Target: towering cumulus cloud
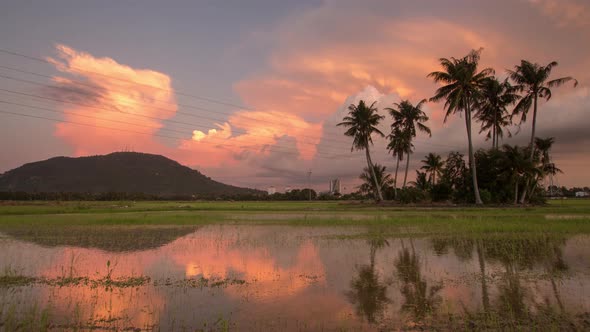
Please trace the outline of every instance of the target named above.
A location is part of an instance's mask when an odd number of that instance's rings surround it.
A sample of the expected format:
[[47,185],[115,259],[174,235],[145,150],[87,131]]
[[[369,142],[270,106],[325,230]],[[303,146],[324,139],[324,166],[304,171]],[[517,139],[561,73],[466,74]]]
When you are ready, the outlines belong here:
[[[178,109],[169,76],[152,70],[131,68],[110,58],[97,58],[90,54],[78,51],[64,45],[57,45],[57,57],[48,59],[57,69],[71,77],[57,76],[53,78],[54,85],[45,92],[63,101],[66,122],[56,125],[56,135],[66,140],[75,150],[75,155],[101,154],[124,149],[164,154],[186,164],[204,167],[215,167],[241,162],[245,159],[268,156],[273,150],[288,151],[295,159],[310,160],[315,156],[322,130],[321,124],[308,122],[296,114],[277,110],[253,111],[236,110],[224,123],[205,131],[197,130],[187,131],[186,136],[177,133],[178,129],[172,134],[158,132],[166,126],[165,121],[175,116]],[[156,134],[179,138],[170,144],[163,144],[156,138]],[[289,147],[275,147],[283,137],[291,137],[295,142]]]
[[[64,77],[53,77],[54,85],[48,92],[56,97],[71,102],[62,104],[66,111],[65,118],[66,122],[57,125],[56,135],[63,138],[73,146],[77,155],[106,153],[127,148],[144,151],[156,151],[159,145],[153,139],[153,135],[163,126],[162,119],[173,117],[177,109],[171,86],[171,79],[167,75],[151,70],[139,70],[118,63],[110,58],[97,58],[87,53],[77,51],[64,45],[56,45],[58,55],[54,58],[48,58],[59,70],[76,78],[72,79]],[[83,126],[68,122],[83,123],[89,126]]]
[[[190,166],[196,166],[212,177],[235,184],[253,186],[306,186],[308,169],[313,169],[314,182],[320,183],[337,176],[352,190],[365,163],[362,153],[350,152],[351,142],[336,125],[348,111],[347,107],[361,98],[376,103],[386,117],[383,130],[387,133],[391,119],[383,109],[405,98],[415,102],[432,96],[437,87],[427,74],[440,68],[439,57],[461,57],[472,49],[484,48],[481,65],[495,68],[499,79],[506,78],[506,71],[524,59],[544,64],[557,59],[560,63],[553,73],[555,77],[574,75],[580,82],[578,89],[556,88],[550,103],[541,102],[536,126],[539,137],[556,137],[553,153],[556,162],[570,178],[587,177],[583,163],[575,160],[588,159],[587,111],[590,100],[587,87],[590,45],[579,42],[589,35],[589,7],[585,0],[534,0],[483,2],[474,7],[469,0],[456,0],[458,5],[451,8],[443,2],[429,2],[427,12],[420,2],[401,2],[384,0],[350,1],[326,0],[281,20],[272,28],[252,35],[241,42],[245,52],[236,52],[235,59],[227,58],[238,63],[255,47],[255,54],[264,53],[259,67],[253,66],[245,76],[234,77],[233,88],[239,99],[250,109],[230,109],[232,114],[207,128],[195,118],[189,121],[197,125],[176,136],[177,140],[163,142],[156,134],[162,135],[171,125],[163,120],[190,111],[176,105],[169,76],[149,70],[137,70],[105,58],[98,58],[60,45],[54,62],[59,69],[88,83],[82,86],[65,77],[56,77],[53,93],[88,106],[68,106],[68,110],[133,123],[125,124],[92,120],[96,125],[125,128],[126,132],[114,132],[106,129],[81,127],[66,123],[58,125],[57,134],[75,147],[77,154],[104,153],[130,146],[137,151],[161,153]],[[417,137],[415,154],[410,163],[410,169],[416,169],[422,157],[431,151],[445,155],[451,150],[465,152],[466,144],[464,121],[457,115],[444,124],[443,103],[429,103],[425,107],[434,138]],[[376,140],[373,159],[391,170],[395,165],[384,147],[385,140]],[[520,133],[504,143],[525,144],[532,125],[527,123],[511,131]],[[483,135],[474,135],[475,148],[489,147]],[[90,120],[67,115],[69,121],[86,122]],[[142,135],[127,131],[142,131],[148,135]],[[480,130],[477,122],[473,131]]]

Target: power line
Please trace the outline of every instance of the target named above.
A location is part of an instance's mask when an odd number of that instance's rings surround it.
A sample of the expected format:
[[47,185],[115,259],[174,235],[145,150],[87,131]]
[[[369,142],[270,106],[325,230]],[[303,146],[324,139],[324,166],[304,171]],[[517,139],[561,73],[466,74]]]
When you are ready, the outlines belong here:
[[[18,116],[38,119],[61,123],[66,123],[89,127],[98,128],[117,131],[151,136],[155,136],[169,139],[178,140],[186,139],[187,138],[145,132],[136,131],[125,129],[110,127],[67,120],[50,118],[35,115],[25,114],[0,110],[0,113]],[[246,150],[253,150],[260,151],[261,149],[254,146],[247,146],[225,143],[216,143],[206,141],[208,142],[198,142],[202,144],[214,145],[216,147],[224,147],[231,146]],[[329,160],[340,159],[351,159],[356,158],[360,155],[329,155],[316,152],[316,158],[331,159]],[[283,150],[278,152],[283,154],[300,155],[300,152],[292,152]],[[271,150],[275,148],[285,148],[287,147],[271,146]]]
[[[182,138],[154,133],[149,133],[116,128],[78,122],[60,119],[47,118],[47,117],[18,113],[8,111],[0,110],[0,113],[43,120],[60,123],[68,123],[83,126],[95,128],[100,128],[117,131],[151,136],[155,136],[165,138],[177,140]],[[362,156],[361,154],[351,155],[340,155],[324,156],[319,154],[314,157],[320,159],[328,159],[332,161],[336,159],[354,159]],[[215,147],[232,146],[237,146],[233,144],[217,144],[210,142],[205,142],[209,144],[215,145]],[[281,152],[285,154],[299,155],[299,153],[287,152]],[[245,150],[247,150],[252,147],[242,146],[238,146]],[[311,173],[311,169],[308,173],[308,178]]]
[[[256,109],[250,108],[244,106],[216,100],[209,98],[197,96],[178,91],[167,89],[120,78],[92,71],[87,70],[72,66],[69,67],[85,72],[90,73],[140,86],[156,89],[167,92],[190,97],[214,103],[237,108],[240,110],[257,111]],[[220,113],[226,115],[231,116],[234,114],[217,110],[213,110],[197,106],[178,103],[173,103],[166,101],[155,99],[153,101],[165,103],[172,105],[184,107],[209,112]],[[0,68],[47,78],[53,78],[52,76],[39,73],[2,65],[0,65]],[[38,61],[48,64],[53,65],[53,63],[44,59],[33,57],[18,53],[0,49],[0,51],[12,55],[19,56]],[[225,121],[225,120],[200,116],[196,116],[193,114],[179,111],[159,109],[189,116],[204,118],[215,121]],[[263,122],[273,124],[278,124],[279,122],[262,119],[253,118],[246,115],[240,115],[244,118],[259,122]],[[93,88],[97,87],[79,80],[70,79],[71,82]],[[41,83],[4,76],[0,75],[2,77],[9,79],[17,80],[22,82],[34,84],[41,84]],[[304,137],[314,139],[319,137],[308,136]]]
[[[137,124],[129,122],[86,115],[75,112],[59,111],[47,108],[0,100],[0,102],[7,104],[52,112],[62,114],[69,114],[97,120],[131,125],[148,128],[185,134],[185,132],[177,130]],[[19,95],[67,103],[95,109],[104,110],[109,112],[120,113],[157,120],[166,121],[198,127],[209,128],[194,124],[165,119],[121,111],[114,111],[106,108],[102,108],[84,104],[41,96],[14,91],[0,88],[0,91],[7,92]],[[288,151],[298,151],[290,148],[277,145],[272,145],[276,148],[288,149]],[[173,137],[158,135],[157,136],[176,139],[180,140],[188,138],[185,137]],[[326,152],[316,151],[316,155],[326,155]],[[230,144],[230,146],[235,146],[246,150],[246,147],[237,145]],[[327,158],[341,157],[345,155],[333,155]],[[249,134],[250,135],[260,137],[269,137],[267,136],[255,135]],[[219,141],[218,138],[213,137],[212,139]],[[107,129],[114,129],[109,127],[103,127]],[[221,144],[227,145],[227,143],[218,143]],[[334,147],[339,149],[341,147]],[[116,129],[117,130],[121,131],[121,129]]]
[[[159,99],[153,98],[153,101],[156,102],[193,109],[201,111],[212,112],[230,116],[235,115],[230,112],[225,112],[217,110],[213,110],[197,106],[179,103],[174,103]],[[40,77],[52,79],[53,76],[39,73],[21,69],[2,65],[0,65],[0,68],[26,74],[34,75]],[[83,81],[73,79],[69,79],[69,83],[85,86],[94,89],[98,88],[95,85],[89,84]],[[255,121],[273,124],[278,124],[281,122],[266,120],[268,119],[259,119],[250,117],[246,115],[241,115],[241,117]],[[6,76],[0,75],[1,77],[26,83],[41,85],[42,83]],[[196,116],[190,113],[182,112],[175,110],[169,110],[161,109],[169,112],[173,112],[189,116]],[[226,121],[222,119],[208,118],[206,116],[206,119],[217,121]],[[112,89],[113,91],[126,92],[126,91],[116,89]],[[317,138],[311,136],[309,138]]]
[[[109,111],[113,112],[113,110],[94,106],[91,105],[78,103],[66,100],[30,94],[4,89],[0,89],[2,91],[24,95],[32,97],[55,101],[57,102],[68,103],[91,108]],[[186,115],[194,118],[225,122],[225,120],[202,116],[175,110],[170,110],[152,106],[148,106],[143,108],[159,110],[170,113]],[[52,87],[52,86],[37,82],[13,77],[0,74],[0,77],[11,80],[44,87]],[[150,118],[173,123],[189,125],[196,127],[199,127],[207,129],[211,129],[211,128],[196,124],[154,117],[150,117]],[[330,142],[344,143],[344,141],[337,140],[321,137],[305,136],[301,136],[301,138],[318,139]],[[136,116],[148,117],[140,114],[125,112],[117,109],[116,112],[125,113]],[[316,145],[316,144],[303,141],[298,142],[307,144]],[[255,135],[257,136],[274,138],[273,136],[269,136]],[[116,106],[112,107],[116,109]]]
[[[102,107],[99,107],[81,103],[60,99],[36,95],[0,88],[0,91],[14,94],[24,96],[65,103],[76,105],[87,108],[116,113],[120,113],[154,120],[162,121],[189,126],[191,131],[195,128],[199,128],[207,130],[212,128],[197,124],[184,122],[183,122],[140,114],[132,113],[121,110],[117,110],[117,111]],[[277,139],[276,137],[248,133],[249,136]],[[47,109],[28,105],[20,104],[19,106],[43,109],[49,111],[54,111]],[[303,144],[317,146],[318,144],[302,141],[298,141],[298,143]],[[324,145],[328,148],[341,149],[341,146]],[[170,129],[166,130],[182,133],[181,131]],[[96,118],[107,121],[112,121],[107,119]],[[132,125],[140,126],[137,123]]]
[[[67,100],[36,95],[0,88],[0,91],[31,97],[69,104],[111,112],[128,114],[128,115],[146,118],[154,120],[170,122],[171,123],[180,124],[193,127],[190,129],[199,128],[207,130],[211,128],[198,124],[185,122],[162,118],[127,112],[120,110],[114,110],[102,107],[99,107]],[[25,83],[46,87],[51,87],[46,84],[7,76],[0,74],[0,77]],[[222,121],[222,120],[205,117],[183,112],[163,109],[155,107],[146,107],[150,108],[163,110],[168,112],[184,114],[197,118],[201,118],[210,119],[218,121]],[[348,142],[321,137],[320,141],[336,142],[342,144],[351,144]],[[426,142],[415,139],[414,142],[423,143],[429,145],[444,147],[450,147],[452,146]],[[335,149],[340,149],[342,146],[329,145],[322,142],[322,146]],[[257,137],[264,137],[273,139],[277,139],[273,136],[254,134],[248,134]],[[319,144],[298,140],[298,143],[317,146]],[[302,136],[305,138],[312,138],[308,136]],[[117,108],[114,105],[113,108]]]
[[[83,72],[95,74],[100,76],[117,80],[123,82],[130,83],[135,85],[147,87],[167,92],[185,96],[218,104],[228,106],[235,107],[242,110],[257,111],[256,109],[224,101],[222,101],[211,98],[193,95],[185,92],[168,89],[124,79],[117,77],[96,72],[73,66],[69,66],[69,67]],[[55,65],[48,60],[16,52],[3,49],[0,49],[0,52],[52,65]],[[52,78],[51,76],[5,66],[0,66],[1,67],[7,69],[39,76],[44,77]],[[421,143],[434,146],[456,148],[452,146],[441,144],[432,143],[415,139],[415,142]],[[177,104],[175,105],[212,112],[212,110],[190,105]],[[257,121],[266,122],[275,124],[278,122],[267,121],[269,120],[251,118],[243,115],[241,116]],[[72,80],[72,81],[95,88],[95,87],[78,80]],[[340,143],[344,143],[342,140],[331,140],[325,137],[322,137],[323,140],[328,140]],[[189,116],[194,116],[193,114],[177,111],[177,113]],[[208,118],[204,118],[216,121],[224,121],[224,120]],[[230,113],[218,112],[227,115],[233,115]],[[36,82],[35,82],[32,84],[41,84]],[[14,79],[14,78],[5,77],[5,78]],[[309,138],[318,138],[306,136]],[[160,101],[165,103],[165,101]]]
[[[108,78],[117,80],[123,82],[130,83],[167,92],[169,92],[188,97],[209,102],[211,103],[233,107],[243,110],[256,111],[255,109],[234,103],[196,95],[180,91],[176,91],[155,86],[136,82],[109,75],[108,75],[74,66],[70,66],[68,67],[79,71],[93,74]],[[16,52],[3,49],[0,49],[0,52],[29,59],[32,60],[52,65],[54,65],[52,62],[45,59],[23,54]]]
[[112,119],[107,119],[99,117],[96,117],[76,112],[60,111],[48,108],[41,107],[23,104],[11,102],[10,101],[0,100],[0,103],[29,108],[50,112],[61,114],[66,114],[78,116],[96,120],[106,121],[111,122],[124,124],[155,129],[166,131],[174,132],[183,134],[187,134],[186,132],[178,130],[171,129],[145,125],[129,122]]

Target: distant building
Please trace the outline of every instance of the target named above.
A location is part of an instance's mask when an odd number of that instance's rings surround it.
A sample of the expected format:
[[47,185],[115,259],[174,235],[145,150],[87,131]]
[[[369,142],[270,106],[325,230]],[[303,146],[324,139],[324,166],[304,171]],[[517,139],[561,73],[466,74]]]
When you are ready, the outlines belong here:
[[268,194],[271,195],[275,194],[276,192],[276,188],[274,186],[270,186],[267,190]]
[[329,189],[330,194],[334,195],[338,195],[341,194],[341,184],[339,179],[334,179],[330,181],[330,191]]
[[575,197],[589,197],[590,195],[588,192],[583,191],[579,191],[575,193]]

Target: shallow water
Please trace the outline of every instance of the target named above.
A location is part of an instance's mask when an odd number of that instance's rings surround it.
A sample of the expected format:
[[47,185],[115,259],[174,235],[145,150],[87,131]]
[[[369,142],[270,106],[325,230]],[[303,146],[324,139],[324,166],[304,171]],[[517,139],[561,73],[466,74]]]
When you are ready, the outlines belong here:
[[[590,296],[590,237],[535,234],[508,236],[395,238],[382,230],[359,227],[331,227],[213,225],[200,227],[129,228],[122,227],[69,228],[64,231],[5,231],[0,236],[0,271],[6,276],[34,277],[36,281],[0,285],[0,328],[41,318],[30,318],[46,310],[48,327],[57,329],[68,328],[170,330],[196,329],[213,330],[319,330],[450,329],[457,326],[469,329],[471,324],[482,324],[477,317],[527,324],[542,324],[547,316],[559,317],[552,327],[560,329],[564,317],[573,320],[566,325],[573,329],[589,328]],[[148,277],[138,284],[125,283],[130,277]],[[75,283],[58,283],[81,276],[86,281]],[[103,280],[118,280],[122,283],[110,283]]]

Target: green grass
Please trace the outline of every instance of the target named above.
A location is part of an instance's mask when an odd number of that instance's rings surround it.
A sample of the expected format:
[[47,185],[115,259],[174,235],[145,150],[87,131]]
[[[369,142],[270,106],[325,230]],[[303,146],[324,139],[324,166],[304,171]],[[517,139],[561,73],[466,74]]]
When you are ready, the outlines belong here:
[[435,233],[478,232],[537,232],[590,233],[590,200],[573,200],[551,201],[546,206],[528,207],[479,207],[374,205],[369,203],[339,202],[5,202],[0,205],[0,230],[9,233],[13,231],[20,232],[24,229],[35,229],[42,231],[56,226],[85,228],[92,226],[147,226],[227,224],[330,226],[345,225],[377,225],[391,227],[402,232]]

